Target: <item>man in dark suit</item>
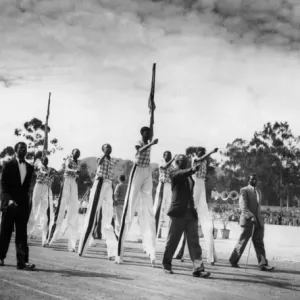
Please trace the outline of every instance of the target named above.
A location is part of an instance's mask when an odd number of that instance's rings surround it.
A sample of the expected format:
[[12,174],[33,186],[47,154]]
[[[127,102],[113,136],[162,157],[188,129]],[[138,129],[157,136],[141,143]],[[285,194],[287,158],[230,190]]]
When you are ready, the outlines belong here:
[[247,187],[242,188],[240,193],[239,204],[241,211],[240,221],[240,225],[242,228],[242,232],[240,237],[235,247],[229,260],[232,267],[239,268],[238,263],[242,255],[249,240],[253,234],[252,240],[258,260],[259,268],[262,271],[270,271],[274,269],[274,268],[268,266],[268,262],[266,258],[264,243],[264,221],[261,212],[260,208],[262,200],[262,196],[261,191],[256,188],[257,180],[257,176],[253,174],[249,176],[249,183]]
[[25,143],[21,142],[15,145],[16,158],[5,165],[2,173],[1,184],[2,189],[1,194],[2,199],[1,203],[2,219],[0,231],[0,266],[4,266],[4,262],[9,246],[14,225],[15,227],[15,238],[17,257],[17,269],[28,270],[33,270],[36,266],[29,263],[29,250],[27,242],[27,227],[30,211],[30,206],[29,189],[34,168],[23,159],[27,153],[27,147]]
[[191,259],[193,263],[193,277],[206,277],[210,276],[210,272],[205,272],[202,260],[202,250],[199,243],[198,228],[198,217],[194,205],[193,193],[194,181],[191,176],[193,174],[199,169],[199,165],[187,170],[187,157],[184,155],[178,155],[175,160],[176,168],[170,172],[172,195],[171,204],[167,215],[170,217],[170,224],[168,236],[162,264],[163,264],[164,273],[173,274],[172,267],[172,259],[183,233],[186,233],[187,242]]

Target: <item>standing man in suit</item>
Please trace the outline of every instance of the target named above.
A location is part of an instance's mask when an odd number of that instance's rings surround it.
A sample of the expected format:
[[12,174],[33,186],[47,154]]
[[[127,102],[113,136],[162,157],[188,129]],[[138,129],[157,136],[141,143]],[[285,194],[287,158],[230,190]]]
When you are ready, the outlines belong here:
[[1,182],[2,191],[1,195],[2,199],[1,205],[1,209],[3,213],[0,231],[0,266],[4,266],[4,262],[9,246],[14,225],[15,227],[15,238],[17,257],[17,269],[32,271],[35,267],[35,265],[29,263],[29,250],[27,242],[27,227],[30,211],[30,205],[29,190],[33,171],[33,167],[24,160],[25,156],[27,153],[27,147],[24,142],[20,142],[15,145],[16,159],[13,159],[4,166]]
[[195,183],[191,175],[195,174],[199,170],[200,166],[195,164],[192,169],[187,169],[187,157],[184,155],[180,155],[176,157],[175,162],[176,168],[170,172],[172,195],[171,203],[168,214],[171,220],[162,264],[163,264],[164,273],[173,274],[172,267],[172,259],[183,233],[186,235],[190,256],[193,263],[193,277],[206,277],[210,276],[210,272],[205,272],[202,257],[202,250],[199,243],[198,226],[198,218],[194,203],[193,191]]
[[251,174],[249,177],[249,185],[241,189],[239,201],[239,205],[241,210],[240,223],[242,228],[242,232],[240,237],[233,251],[229,260],[231,266],[235,268],[239,268],[238,263],[242,255],[249,240],[252,235],[252,240],[258,260],[259,268],[262,271],[270,271],[275,268],[268,266],[268,262],[266,258],[264,243],[264,223],[263,219],[261,215],[260,207],[262,199],[261,191],[256,188],[257,180],[256,174]]

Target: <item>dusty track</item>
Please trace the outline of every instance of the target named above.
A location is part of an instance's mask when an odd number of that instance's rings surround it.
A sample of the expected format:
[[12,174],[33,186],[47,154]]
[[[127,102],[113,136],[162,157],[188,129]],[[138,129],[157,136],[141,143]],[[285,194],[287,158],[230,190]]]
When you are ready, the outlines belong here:
[[99,240],[96,248],[90,248],[84,258],[79,257],[77,253],[68,253],[66,240],[61,240],[50,248],[41,248],[39,239],[30,241],[30,252],[31,262],[35,263],[38,271],[28,272],[16,270],[15,263],[14,245],[12,244],[5,262],[6,266],[0,268],[0,299],[50,299],[72,300],[81,299],[177,299],[187,300],[192,299],[240,299],[241,295],[243,299],[299,299],[300,291],[300,264],[276,261],[271,263],[276,266],[276,273],[266,273],[258,271],[255,265],[256,261],[254,256],[250,256],[250,266],[248,270],[230,268],[227,262],[228,254],[222,253],[217,266],[206,266],[213,275],[208,279],[192,278],[191,273],[191,263],[188,259],[183,263],[174,260],[174,275],[168,275],[163,273],[160,265],[164,243],[158,243],[157,266],[152,268],[148,259],[141,249],[141,244],[130,242],[126,244],[126,254],[123,265],[117,265],[106,259],[106,251],[104,242]]

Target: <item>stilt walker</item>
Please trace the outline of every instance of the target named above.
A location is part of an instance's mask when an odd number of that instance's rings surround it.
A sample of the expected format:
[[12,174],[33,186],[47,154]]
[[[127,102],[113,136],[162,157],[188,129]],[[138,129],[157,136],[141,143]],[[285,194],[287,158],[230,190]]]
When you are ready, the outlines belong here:
[[167,216],[167,212],[170,206],[172,194],[171,188],[171,184],[170,173],[174,168],[172,164],[176,156],[172,160],[172,155],[170,151],[164,151],[163,158],[161,166],[159,168],[159,182],[156,191],[154,207],[154,211],[156,226],[156,235],[158,239],[163,222],[167,228],[171,219]]
[[51,93],[49,93],[48,103],[45,126],[44,127],[45,134],[44,141],[44,145],[41,157],[35,161],[34,166],[36,173],[36,183],[33,191],[31,212],[28,225],[28,235],[34,238],[36,229],[39,222],[42,228],[42,246],[45,247],[47,242],[48,228],[49,225],[53,219],[53,197],[51,189],[54,177],[58,173],[53,169],[48,167],[48,160],[47,156],[48,152],[48,134],[50,130],[48,126],[50,111],[51,97]]
[[155,63],[153,66],[151,91],[148,104],[150,111],[150,127],[143,127],[140,131],[142,138],[135,146],[136,151],[135,160],[130,176],[124,206],[118,243],[118,255],[115,262],[120,264],[122,260],[124,243],[128,234],[136,210],[138,207],[138,215],[140,230],[143,242],[143,248],[147,255],[149,255],[152,266],[155,264],[155,248],[156,238],[155,221],[153,209],[152,184],[152,175],[150,163],[150,155],[152,146],[158,143],[158,139],[153,140],[153,130],[155,105],[154,101],[155,81]]
[[77,183],[79,175],[81,168],[81,163],[78,159],[80,156],[80,149],[74,149],[71,154],[66,160],[64,166],[64,180],[58,201],[58,205],[55,211],[53,221],[50,225],[49,235],[48,240],[50,246],[55,242],[58,237],[65,214],[66,209],[67,211],[66,220],[68,235],[68,251],[75,252],[76,241],[78,236],[77,227],[78,211],[79,207],[78,194],[78,187]]
[[28,225],[28,234],[31,238],[35,238],[35,234],[38,224],[40,223],[42,230],[42,246],[45,247],[47,242],[48,228],[49,224],[53,221],[54,214],[53,213],[53,204],[52,185],[54,178],[57,173],[54,169],[48,167],[48,157],[44,157],[36,162],[35,167],[37,175],[36,183],[33,191],[32,202],[32,206],[31,213]]
[[113,189],[112,182],[114,175],[113,171],[118,161],[118,160],[110,156],[113,148],[108,144],[102,145],[103,156],[98,159],[98,167],[95,180],[91,190],[88,208],[85,216],[83,230],[80,239],[78,251],[79,256],[83,256],[89,243],[92,245],[93,241],[91,243],[92,236],[92,232],[94,228],[96,220],[97,212],[99,213],[102,207],[101,233],[103,238],[106,240],[108,258],[116,257],[117,251],[117,241],[112,224],[113,212]]

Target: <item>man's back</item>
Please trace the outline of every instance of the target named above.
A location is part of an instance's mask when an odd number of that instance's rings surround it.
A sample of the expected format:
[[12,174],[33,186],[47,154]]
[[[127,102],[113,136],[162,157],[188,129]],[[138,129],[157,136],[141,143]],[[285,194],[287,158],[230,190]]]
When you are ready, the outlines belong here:
[[189,169],[185,169],[183,170],[179,169],[175,169],[170,172],[172,196],[170,208],[167,214],[172,217],[183,217],[189,205],[192,210],[194,214],[197,216],[196,210],[194,209],[193,190],[194,185],[194,181],[190,176],[194,173]]

